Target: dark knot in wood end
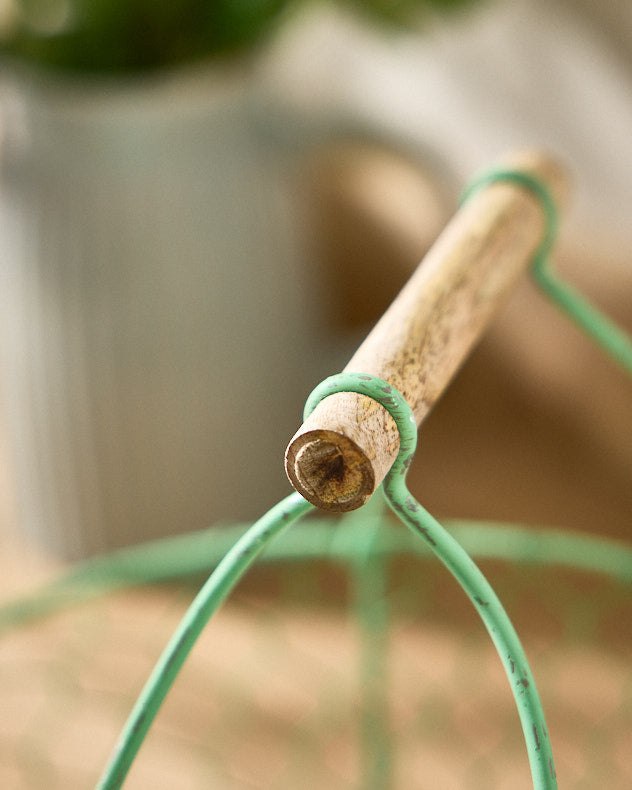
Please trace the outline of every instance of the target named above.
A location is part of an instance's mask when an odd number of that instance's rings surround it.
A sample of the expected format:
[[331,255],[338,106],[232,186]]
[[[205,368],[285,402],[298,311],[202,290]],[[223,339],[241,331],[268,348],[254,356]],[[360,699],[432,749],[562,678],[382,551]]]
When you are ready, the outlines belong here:
[[372,465],[362,450],[350,438],[332,431],[317,430],[298,435],[289,445],[286,455],[286,471],[291,483],[301,495],[317,507],[332,511],[347,511],[356,509],[365,503],[374,491],[375,485],[375,477]]

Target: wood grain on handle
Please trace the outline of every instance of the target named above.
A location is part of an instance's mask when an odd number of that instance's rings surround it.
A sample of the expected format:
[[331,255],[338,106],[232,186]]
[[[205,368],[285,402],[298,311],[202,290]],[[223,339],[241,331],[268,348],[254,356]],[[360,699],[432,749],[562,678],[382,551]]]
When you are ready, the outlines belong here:
[[[388,381],[402,393],[413,410],[418,425],[423,421],[479,338],[529,262],[542,239],[545,228],[544,212],[537,198],[526,189],[514,183],[498,181],[475,192],[453,218],[404,287],[349,362],[344,371],[372,374]],[[335,511],[352,510],[363,505],[383,479],[397,455],[399,439],[395,423],[383,407],[367,397],[350,393],[339,393],[322,401],[293,437],[286,450],[286,471],[294,488],[318,508]],[[567,180],[563,168],[555,160],[539,152],[521,152],[499,162],[498,167],[518,169],[538,177],[548,187],[559,206],[566,198]]]

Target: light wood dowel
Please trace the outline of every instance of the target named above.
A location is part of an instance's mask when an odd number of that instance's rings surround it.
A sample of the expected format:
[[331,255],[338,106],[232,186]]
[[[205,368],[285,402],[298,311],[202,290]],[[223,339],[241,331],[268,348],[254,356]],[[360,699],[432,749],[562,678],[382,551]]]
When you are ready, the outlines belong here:
[[[501,180],[477,190],[459,210],[404,287],[349,362],[344,371],[372,374],[386,380],[401,392],[413,410],[418,425],[424,420],[503,302],[510,289],[530,261],[542,239],[545,228],[544,212],[537,198],[527,188]],[[381,482],[398,454],[399,438],[395,423],[383,407],[365,396],[341,392],[323,400],[291,440],[286,451],[286,471],[293,486],[313,504],[325,510],[346,511],[362,506]],[[550,190],[558,206],[566,200],[567,174],[557,161],[540,152],[520,152],[499,162],[498,167],[518,169],[538,177]]]

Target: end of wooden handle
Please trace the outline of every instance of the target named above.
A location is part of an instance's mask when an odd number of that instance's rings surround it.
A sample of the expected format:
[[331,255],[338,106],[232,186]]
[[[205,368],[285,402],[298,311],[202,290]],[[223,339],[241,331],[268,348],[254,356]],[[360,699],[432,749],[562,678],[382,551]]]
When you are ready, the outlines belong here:
[[349,392],[341,392],[329,396],[319,403],[291,440],[286,450],[285,465],[287,475],[294,488],[306,499],[320,509],[337,512],[351,511],[364,505],[384,478],[399,450],[399,434],[393,418],[379,403],[365,396]]
[[287,448],[285,460],[286,473],[295,489],[318,508],[333,511],[350,511],[358,508],[366,502],[375,489],[375,476],[372,464],[362,449],[347,436],[330,430],[317,429],[298,433],[292,440]]

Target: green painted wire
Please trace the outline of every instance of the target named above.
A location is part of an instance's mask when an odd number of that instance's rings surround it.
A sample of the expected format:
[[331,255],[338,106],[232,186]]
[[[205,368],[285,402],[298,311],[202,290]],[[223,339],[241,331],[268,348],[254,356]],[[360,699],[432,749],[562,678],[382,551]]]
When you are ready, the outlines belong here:
[[624,330],[618,326],[580,293],[550,269],[550,253],[557,234],[558,214],[555,202],[547,187],[540,179],[523,171],[497,169],[483,174],[472,181],[466,188],[462,196],[463,203],[478,189],[491,184],[504,181],[514,183],[530,191],[539,200],[544,213],[546,225],[542,241],[532,260],[531,272],[536,282],[548,297],[590,337],[608,353],[628,374],[632,375],[632,340]]
[[332,394],[340,392],[355,392],[376,400],[391,414],[397,425],[401,437],[398,457],[384,480],[384,493],[391,508],[414,533],[419,534],[458,581],[476,608],[492,639],[507,675],[518,710],[526,743],[534,790],[555,790],[557,785],[552,752],[540,699],[524,650],[509,618],[492,588],[471,558],[454,538],[413,498],[406,485],[406,475],[413,457],[417,440],[417,429],[413,413],[403,396],[386,381],[365,374],[345,373],[325,380],[311,394],[305,407],[305,416],[309,415],[320,401]]
[[[0,634],[94,597],[127,587],[160,583],[210,573],[226,553],[248,528],[246,523],[228,526],[218,526],[122,549],[83,562],[34,593],[0,605]],[[574,534],[541,526],[525,526],[480,521],[446,519],[443,524],[470,555],[482,559],[494,559],[529,565],[558,566],[604,575],[624,583],[632,582],[632,547],[620,541],[582,534]],[[384,519],[368,516],[363,508],[363,521],[349,524],[348,519],[312,518],[298,532],[287,531],[266,547],[257,562],[290,563],[329,560],[347,567],[353,562],[367,530]],[[427,555],[431,551],[408,531],[390,529],[382,531],[372,550],[384,556]]]
[[394,758],[392,738],[389,723],[389,708],[387,682],[389,663],[388,633],[390,621],[388,590],[389,556],[378,548],[384,534],[385,503],[379,498],[373,496],[364,507],[344,516],[342,530],[353,543],[353,551],[347,564],[353,595],[353,618],[358,631],[360,664],[358,673],[360,689],[359,739],[362,775],[359,785],[364,790],[388,790],[392,787]]
[[114,790],[121,787],[140,747],[168,692],[195,643],[212,615],[225,600],[232,590],[266,545],[290,525],[313,507],[298,494],[293,493],[280,502],[259,519],[225,556],[200,591],[177,628],[144,687],[126,723],[110,760],[97,784],[97,790]]

